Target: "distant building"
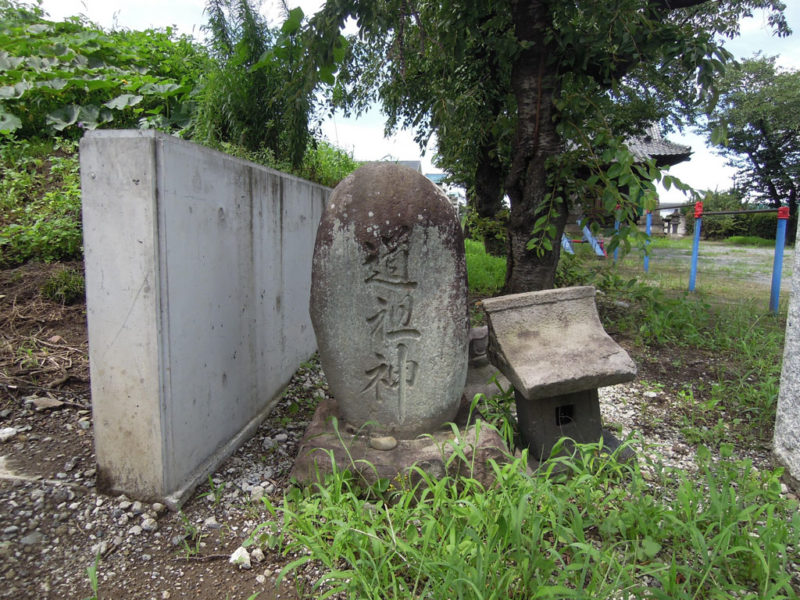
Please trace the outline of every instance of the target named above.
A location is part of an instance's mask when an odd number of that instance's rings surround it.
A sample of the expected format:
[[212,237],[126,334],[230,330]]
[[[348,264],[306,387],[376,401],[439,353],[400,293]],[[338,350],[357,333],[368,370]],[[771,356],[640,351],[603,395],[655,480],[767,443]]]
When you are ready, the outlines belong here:
[[662,137],[658,124],[652,124],[645,129],[644,135],[632,136],[625,141],[626,145],[637,161],[643,162],[651,158],[655,159],[657,166],[661,167],[672,166],[690,159],[692,152],[690,146],[677,144],[669,141]]
[[458,210],[462,204],[466,203],[461,193],[463,188],[452,186],[444,182],[447,175],[446,173],[426,173],[425,177],[438,186],[447,196],[453,206]]
[[[690,159],[692,152],[690,146],[677,144],[669,141],[663,137],[657,124],[653,124],[646,128],[644,135],[630,137],[626,142],[628,148],[637,160],[643,162],[651,158],[655,159],[657,166],[662,167],[672,166]],[[683,236],[687,233],[685,216],[678,210],[668,206],[667,209],[675,209],[667,214],[663,214],[667,211],[654,211],[652,218],[653,231],[658,231],[660,227],[665,235],[674,236]]]
[[[675,165],[690,159],[692,151],[690,146],[673,143],[664,138],[658,125],[654,123],[646,127],[641,135],[631,136],[624,141],[636,161],[642,163],[650,159],[654,159],[658,167],[667,167]],[[679,210],[665,218],[656,210],[652,216],[652,232],[662,231],[666,234],[679,236],[685,235],[686,229],[685,219]],[[580,228],[576,223],[584,216],[576,211],[570,215],[567,227],[568,234],[580,235]],[[595,204],[595,209],[598,214],[603,212],[599,199]],[[640,220],[639,228],[644,230],[644,219]],[[611,226],[609,221],[606,225]]]
[[421,161],[417,160],[399,160],[397,161],[393,161],[397,164],[410,168],[422,174],[422,166]]

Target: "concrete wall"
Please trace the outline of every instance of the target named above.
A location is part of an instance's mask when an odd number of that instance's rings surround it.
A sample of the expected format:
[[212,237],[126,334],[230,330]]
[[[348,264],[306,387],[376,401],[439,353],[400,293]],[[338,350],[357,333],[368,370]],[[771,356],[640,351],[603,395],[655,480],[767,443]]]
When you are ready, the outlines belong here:
[[330,190],[160,133],[145,131],[102,131],[89,133],[80,143],[91,382],[99,488],[144,499],[161,499],[177,506],[216,466],[249,437],[274,404],[297,366],[316,349],[308,312],[311,266],[316,227]]

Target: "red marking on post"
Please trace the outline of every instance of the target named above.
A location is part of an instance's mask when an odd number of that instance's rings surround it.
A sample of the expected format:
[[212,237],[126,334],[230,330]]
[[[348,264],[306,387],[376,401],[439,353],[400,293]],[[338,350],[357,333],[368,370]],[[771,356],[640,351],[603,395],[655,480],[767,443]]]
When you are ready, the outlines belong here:
[[789,207],[779,207],[778,210],[778,217],[776,217],[780,220],[788,220],[790,215],[789,214]]
[[699,201],[695,203],[694,218],[697,219],[702,218],[703,212],[703,202]]

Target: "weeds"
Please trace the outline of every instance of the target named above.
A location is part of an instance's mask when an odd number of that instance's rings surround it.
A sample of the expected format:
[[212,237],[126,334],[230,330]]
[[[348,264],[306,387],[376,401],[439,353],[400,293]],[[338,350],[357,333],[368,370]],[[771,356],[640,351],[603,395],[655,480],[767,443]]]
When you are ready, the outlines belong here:
[[755,236],[731,236],[725,240],[726,243],[737,246],[748,246],[757,247],[774,248],[776,243],[774,239],[767,239]]
[[42,293],[46,298],[65,305],[70,305],[83,300],[85,296],[85,281],[82,273],[75,269],[65,268],[67,269],[61,269],[49,277],[42,287]]
[[504,464],[489,463],[497,481],[487,489],[470,477],[433,479],[419,470],[419,485],[395,492],[390,501],[368,502],[347,469],[336,470],[323,486],[289,491],[281,507],[267,506],[271,512],[284,516],[283,533],[256,535],[255,541],[298,556],[281,571],[279,580],[313,560],[324,574],[307,593],[323,599],[337,593],[360,598],[412,597],[429,598],[646,598],[796,597],[790,581],[800,539],[800,518],[796,503],[780,498],[780,470],[757,473],[748,461],[732,461],[726,448],[721,462],[713,463],[707,450],[699,451],[699,471],[696,476],[652,462],[643,467],[603,453],[601,444],[576,445],[570,454],[552,458],[534,473],[528,473],[526,455]]
[[182,541],[183,550],[186,558],[200,554],[201,545],[204,535],[200,532],[200,528],[193,524],[191,522],[187,516],[181,511],[179,515],[184,528],[184,537]]
[[92,596],[86,598],[86,600],[98,600],[98,568],[100,560],[100,553],[98,552],[92,564],[86,570],[86,575],[93,593]]
[[0,267],[10,267],[30,260],[51,261],[78,258],[82,255],[81,209],[77,148],[75,143],[63,141],[54,143],[20,141],[5,143],[0,150],[2,160],[0,171]]
[[508,448],[515,448],[517,436],[516,420],[512,410],[515,400],[513,386],[504,389],[493,374],[491,381],[499,390],[496,394],[489,396],[478,394],[473,398],[470,409],[471,414],[478,413],[485,421],[498,430]]
[[210,474],[208,477],[208,482],[210,490],[199,495],[198,498],[202,498],[207,497],[212,500],[214,506],[218,506],[221,500],[224,490],[224,485],[215,483]]
[[467,273],[470,293],[488,297],[497,294],[503,287],[505,279],[506,263],[505,259],[493,256],[486,253],[482,242],[467,239],[465,242]]

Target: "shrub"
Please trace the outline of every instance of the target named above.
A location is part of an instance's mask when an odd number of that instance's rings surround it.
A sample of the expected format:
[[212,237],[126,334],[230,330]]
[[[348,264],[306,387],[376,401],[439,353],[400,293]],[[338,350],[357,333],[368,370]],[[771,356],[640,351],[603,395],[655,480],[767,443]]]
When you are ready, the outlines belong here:
[[313,111],[313,96],[310,89],[303,89],[305,74],[301,71],[303,51],[293,33],[300,25],[302,12],[292,11],[290,18],[281,30],[271,29],[250,0],[209,0],[206,10],[209,16],[208,32],[215,61],[200,96],[200,102],[193,129],[193,136],[203,143],[229,143],[240,146],[252,152],[268,151],[278,161],[299,168],[310,140],[309,118]]
[[754,236],[733,236],[726,239],[726,242],[733,245],[742,246],[769,247],[775,247],[775,239],[766,239]]
[[[436,479],[415,467],[418,484],[384,480],[366,490],[345,464],[322,484],[302,490],[292,488],[279,507],[264,499],[267,509],[282,520],[282,525],[266,522],[244,544],[262,544],[293,558],[278,575],[279,582],[315,560],[312,588],[303,590],[308,597],[325,598],[336,594],[356,598],[648,598],[795,597],[791,584],[795,545],[800,541],[800,520],[795,502],[780,498],[780,470],[758,472],[749,461],[734,461],[726,448],[719,463],[712,461],[707,449],[698,450],[698,473],[692,474],[653,462],[640,468],[635,460],[625,463],[602,452],[602,444],[577,445],[568,455],[552,458],[531,474],[525,454],[504,464],[489,463],[496,484],[486,487],[470,477]],[[454,443],[454,460],[464,460],[465,450]]]
[[47,262],[80,258],[82,253],[81,202],[77,143],[63,141],[46,141],[7,142],[0,151],[3,160],[0,169],[0,266],[7,267],[23,263],[29,260],[39,260]]

